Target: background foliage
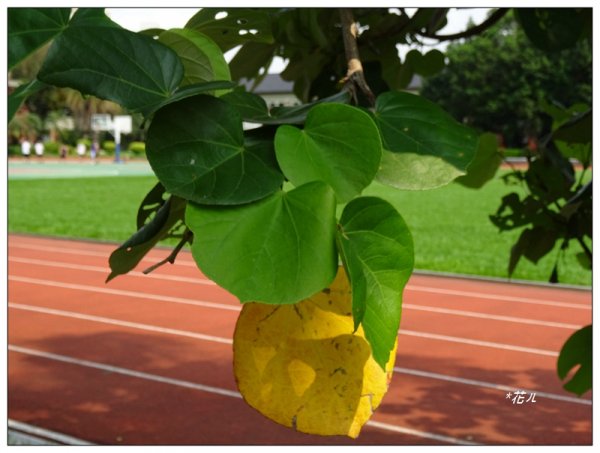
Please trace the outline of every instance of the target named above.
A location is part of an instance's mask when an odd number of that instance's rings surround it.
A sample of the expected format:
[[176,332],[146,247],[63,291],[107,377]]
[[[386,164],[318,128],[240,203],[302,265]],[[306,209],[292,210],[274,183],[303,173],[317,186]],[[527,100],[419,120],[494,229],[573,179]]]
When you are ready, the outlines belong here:
[[525,145],[529,138],[538,139],[550,131],[552,121],[542,107],[546,104],[556,104],[566,107],[579,103],[591,105],[592,97],[592,54],[589,41],[578,41],[571,47],[553,52],[544,51],[532,44],[511,13],[480,35],[468,39],[464,42],[450,44],[446,51],[448,65],[439,73],[426,79],[421,94],[444,108],[458,120],[481,130],[494,132],[502,136],[504,146],[520,148]]

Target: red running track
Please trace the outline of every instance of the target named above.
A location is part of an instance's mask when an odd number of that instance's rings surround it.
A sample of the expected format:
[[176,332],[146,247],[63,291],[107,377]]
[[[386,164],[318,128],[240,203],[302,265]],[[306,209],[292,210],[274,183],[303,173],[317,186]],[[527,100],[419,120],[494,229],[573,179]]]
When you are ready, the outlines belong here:
[[[287,444],[404,444],[561,444],[589,445],[592,441],[592,409],[590,393],[579,399],[564,391],[556,376],[555,363],[561,345],[578,328],[591,322],[591,291],[421,275],[414,275],[407,286],[394,376],[387,396],[357,440],[305,435],[273,423],[245,404],[238,394],[233,377],[231,338],[240,306],[234,297],[201,276],[188,252],[182,253],[175,265],[165,265],[147,277],[138,271],[103,284],[108,273],[107,258],[115,245],[10,234],[8,244],[9,361],[8,418],[99,444]],[[506,395],[522,388],[536,400],[516,405]],[[168,251],[158,249],[139,265],[141,269],[165,257]]]

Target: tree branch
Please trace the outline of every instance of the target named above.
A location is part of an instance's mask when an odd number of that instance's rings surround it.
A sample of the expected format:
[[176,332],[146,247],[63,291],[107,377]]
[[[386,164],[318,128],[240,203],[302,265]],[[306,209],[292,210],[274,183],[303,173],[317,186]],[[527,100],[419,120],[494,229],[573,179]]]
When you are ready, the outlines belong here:
[[357,42],[358,29],[351,8],[339,8],[342,25],[342,33],[348,69],[345,79],[346,83],[351,83],[358,87],[367,98],[371,106],[375,106],[375,96],[366,81],[364,74],[362,65],[359,54]]
[[498,8],[490,17],[480,24],[462,32],[448,35],[442,35],[432,34],[425,32],[416,32],[420,35],[427,38],[435,39],[439,41],[445,41],[466,38],[479,34],[495,24],[509,12],[509,8]]

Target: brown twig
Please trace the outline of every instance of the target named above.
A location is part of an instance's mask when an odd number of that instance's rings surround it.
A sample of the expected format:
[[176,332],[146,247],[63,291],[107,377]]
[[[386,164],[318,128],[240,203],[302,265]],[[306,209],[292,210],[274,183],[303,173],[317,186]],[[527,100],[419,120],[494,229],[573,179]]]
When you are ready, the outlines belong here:
[[498,8],[490,17],[480,24],[461,32],[448,35],[440,35],[423,32],[418,32],[418,34],[424,37],[438,40],[439,41],[445,41],[471,37],[480,33],[492,26],[508,13],[509,8]]
[[[342,33],[348,69],[344,82],[352,84],[359,88],[362,93],[366,96],[371,106],[375,106],[375,96],[366,81],[362,65],[359,54],[357,42],[358,29],[351,8],[339,8],[342,25]],[[351,89],[352,93],[356,91]]]

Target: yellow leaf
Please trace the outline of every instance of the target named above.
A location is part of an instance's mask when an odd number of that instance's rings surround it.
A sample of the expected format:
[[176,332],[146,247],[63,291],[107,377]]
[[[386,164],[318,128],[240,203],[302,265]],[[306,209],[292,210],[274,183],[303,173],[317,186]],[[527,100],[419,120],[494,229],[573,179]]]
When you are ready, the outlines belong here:
[[355,439],[378,405],[387,390],[392,374],[396,350],[395,346],[384,372],[374,360],[361,327],[353,334],[350,285],[344,271],[341,267],[331,287],[296,304],[276,306],[256,303],[245,303],[237,322],[234,337],[234,371],[238,387],[246,402],[267,417],[281,424],[305,433],[324,435],[347,435]]

